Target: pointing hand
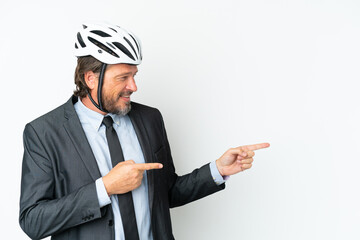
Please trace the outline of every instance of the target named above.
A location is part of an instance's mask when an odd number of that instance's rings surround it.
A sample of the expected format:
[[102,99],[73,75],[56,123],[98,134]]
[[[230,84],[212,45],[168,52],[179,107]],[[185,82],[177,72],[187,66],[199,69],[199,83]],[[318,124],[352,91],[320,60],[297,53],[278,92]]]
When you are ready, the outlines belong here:
[[115,194],[122,194],[133,190],[137,188],[141,185],[143,174],[145,170],[160,169],[164,166],[159,163],[145,163],[137,164],[132,160],[128,160],[123,162],[118,163],[107,175],[103,177],[103,182],[107,192],[109,196]]
[[262,143],[258,144],[242,146],[235,148],[231,148],[224,153],[217,161],[216,159],[216,165],[219,171],[222,176],[229,176],[237,173],[241,171],[246,170],[252,167],[253,157],[255,155],[254,151],[257,150],[269,147],[271,145],[268,143]]

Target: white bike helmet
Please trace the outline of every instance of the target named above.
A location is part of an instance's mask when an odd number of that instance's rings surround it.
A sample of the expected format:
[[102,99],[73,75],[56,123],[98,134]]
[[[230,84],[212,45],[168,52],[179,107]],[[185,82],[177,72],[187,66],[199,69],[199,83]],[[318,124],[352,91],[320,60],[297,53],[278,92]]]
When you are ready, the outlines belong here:
[[141,45],[139,39],[133,34],[126,30],[115,25],[107,24],[83,24],[81,29],[77,34],[77,38],[75,42],[75,55],[78,57],[91,56],[103,63],[100,71],[97,95],[98,104],[96,103],[88,91],[88,95],[92,103],[100,110],[104,112],[109,112],[103,107],[102,98],[102,88],[105,71],[108,64],[118,64],[122,63],[126,64],[139,65],[142,60]]
[[83,24],[83,28],[77,33],[77,38],[75,44],[75,55],[78,57],[90,55],[101,62],[108,64],[114,64],[123,63],[136,65],[140,64],[142,60],[141,45],[139,39],[132,33],[118,26],[109,24]]

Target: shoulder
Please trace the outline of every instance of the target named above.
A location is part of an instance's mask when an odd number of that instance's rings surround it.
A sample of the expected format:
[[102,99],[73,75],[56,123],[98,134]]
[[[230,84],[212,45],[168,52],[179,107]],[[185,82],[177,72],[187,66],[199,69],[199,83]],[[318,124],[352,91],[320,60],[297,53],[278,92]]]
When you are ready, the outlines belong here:
[[131,111],[136,112],[142,115],[142,116],[153,117],[158,117],[162,118],[161,115],[160,111],[156,108],[142,104],[135,102],[131,102]]
[[165,127],[164,121],[162,115],[158,109],[153,107],[147,106],[139,103],[133,102],[132,103],[132,107],[130,112],[129,113],[130,118],[135,119],[142,119],[142,122],[147,129],[151,129],[155,131],[162,131]]
[[[25,132],[27,128],[31,128],[37,132],[42,132],[46,131],[50,129],[55,129],[61,127],[66,120],[65,115],[65,110],[66,106],[71,108],[71,103],[72,105],[71,98],[70,100],[63,104],[48,112],[37,118],[26,124],[25,128]],[[75,109],[74,112],[75,114]]]

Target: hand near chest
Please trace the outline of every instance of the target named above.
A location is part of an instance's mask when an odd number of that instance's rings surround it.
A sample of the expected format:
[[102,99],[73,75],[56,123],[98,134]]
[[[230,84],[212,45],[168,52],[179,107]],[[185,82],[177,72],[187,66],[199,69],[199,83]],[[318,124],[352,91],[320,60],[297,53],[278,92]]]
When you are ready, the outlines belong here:
[[149,170],[156,169],[160,169],[164,166],[159,163],[136,163],[132,160],[128,160],[123,162],[118,163],[108,174],[103,177],[103,182],[107,192],[109,196],[115,194],[122,194],[133,190],[137,188],[141,185],[142,180],[144,171]]

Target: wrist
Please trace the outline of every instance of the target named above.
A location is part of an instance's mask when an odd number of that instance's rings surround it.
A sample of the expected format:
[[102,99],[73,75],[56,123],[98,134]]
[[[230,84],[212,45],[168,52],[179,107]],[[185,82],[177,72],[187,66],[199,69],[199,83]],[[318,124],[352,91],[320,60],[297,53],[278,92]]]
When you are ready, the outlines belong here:
[[223,175],[223,170],[221,166],[220,161],[218,158],[215,163],[216,163],[216,166],[221,176],[224,177],[225,175],[224,173]]
[[106,191],[109,197],[113,194],[111,190],[111,184],[110,184],[108,179],[106,174],[102,179],[103,179],[103,183]]

